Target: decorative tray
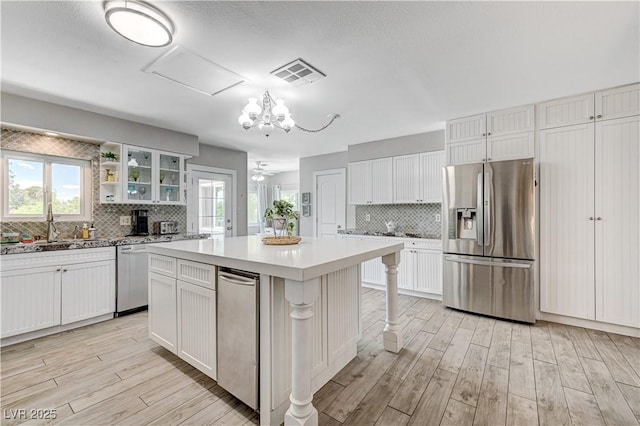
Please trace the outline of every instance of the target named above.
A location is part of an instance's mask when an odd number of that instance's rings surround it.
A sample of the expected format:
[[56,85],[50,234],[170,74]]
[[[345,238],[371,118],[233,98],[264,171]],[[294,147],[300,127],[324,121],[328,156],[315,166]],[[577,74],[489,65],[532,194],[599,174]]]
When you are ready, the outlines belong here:
[[275,237],[272,236],[268,237],[264,237],[262,240],[263,243],[267,245],[290,245],[297,244],[301,241],[301,237],[297,236],[287,237]]

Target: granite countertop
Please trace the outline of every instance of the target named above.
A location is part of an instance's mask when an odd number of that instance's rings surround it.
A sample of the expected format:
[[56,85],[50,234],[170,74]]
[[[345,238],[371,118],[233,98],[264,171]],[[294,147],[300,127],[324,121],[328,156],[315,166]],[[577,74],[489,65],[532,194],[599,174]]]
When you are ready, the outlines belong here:
[[19,254],[63,250],[67,250],[115,246],[141,244],[157,243],[191,239],[202,239],[209,238],[211,234],[201,234],[179,233],[181,234],[138,236],[130,236],[91,240],[75,239],[77,240],[69,239],[49,243],[45,242],[38,242],[25,244],[21,243],[0,246],[0,255]]
[[435,234],[427,234],[407,232],[389,232],[367,231],[355,229],[348,229],[344,230],[339,230],[338,233],[341,234],[362,235],[379,236],[393,237],[408,238],[414,238],[431,239],[440,240],[442,236]]

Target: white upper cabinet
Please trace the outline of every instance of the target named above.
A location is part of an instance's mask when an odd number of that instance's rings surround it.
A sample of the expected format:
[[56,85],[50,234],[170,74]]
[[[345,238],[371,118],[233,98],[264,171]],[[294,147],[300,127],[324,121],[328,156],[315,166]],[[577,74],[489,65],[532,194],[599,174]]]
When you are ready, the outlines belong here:
[[634,84],[636,85],[626,86],[608,90],[595,92],[595,110],[596,120],[606,120],[634,116],[640,114],[640,84]]
[[537,114],[540,130],[544,129],[586,123],[594,120],[594,94],[590,94],[571,97],[554,100],[538,104],[538,110]]
[[486,114],[479,115],[452,120],[447,123],[447,140],[450,142],[459,142],[472,140],[486,137]]
[[349,163],[348,167],[349,195],[349,204],[359,205],[364,204],[389,204],[393,202],[393,167],[392,158],[380,158],[382,159],[369,160]]
[[537,113],[539,128],[543,129],[559,127],[596,121],[613,119],[634,116],[640,114],[640,83],[627,86],[576,96],[559,99],[538,104],[538,109]]
[[442,199],[442,174],[441,170],[444,163],[444,151],[434,151],[425,153],[393,157],[394,165],[394,203],[439,203]]
[[535,130],[534,111],[534,105],[526,105],[523,106],[496,111],[487,114],[487,136],[493,137],[526,132],[531,132]]
[[123,197],[125,203],[148,204],[185,204],[184,185],[184,157],[177,154],[163,152],[125,145],[123,151]]
[[521,158],[533,157],[535,149],[534,140],[535,121],[534,116],[535,109],[533,105],[526,105],[461,119],[452,120],[447,123],[446,145],[447,161],[448,165],[475,163],[487,161],[500,161]]
[[394,203],[416,203],[420,202],[420,157],[418,153],[413,155],[409,155],[393,157],[394,169]]

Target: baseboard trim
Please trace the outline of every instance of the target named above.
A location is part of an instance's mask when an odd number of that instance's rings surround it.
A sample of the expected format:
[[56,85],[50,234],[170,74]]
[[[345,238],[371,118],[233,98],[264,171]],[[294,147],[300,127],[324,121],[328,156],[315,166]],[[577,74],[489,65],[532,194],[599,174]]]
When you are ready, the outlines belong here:
[[62,325],[34,331],[1,339],[0,343],[0,347],[3,347],[50,335],[69,330],[74,329],[104,321],[110,320],[114,318],[114,314],[110,313],[96,317],[83,320],[69,324]]
[[[435,294],[416,291],[398,288],[398,293],[401,294],[423,298],[441,301],[442,299],[442,295]],[[363,288],[364,287],[373,289],[377,290],[386,291],[386,286],[384,285],[370,283],[366,282],[362,282],[361,284]]]
[[580,327],[618,334],[639,338],[640,338],[640,328],[636,328],[612,324],[589,320],[571,317],[555,314],[540,312],[538,319],[551,322]]

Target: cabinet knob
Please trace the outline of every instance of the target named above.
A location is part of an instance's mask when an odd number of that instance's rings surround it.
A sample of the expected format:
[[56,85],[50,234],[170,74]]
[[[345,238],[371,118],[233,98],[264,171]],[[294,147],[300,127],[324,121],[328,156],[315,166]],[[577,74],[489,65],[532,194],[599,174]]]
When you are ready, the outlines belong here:
[[602,115],[600,114],[596,116],[598,117],[596,118],[602,118]]
[[61,270],[61,268],[57,268],[56,271],[56,272],[60,272]]
[[486,133],[483,133],[482,136],[486,136]]
[[588,219],[591,221],[595,220],[594,219],[594,217],[589,217]]
[[597,217],[596,220],[600,221],[603,219],[601,217]]
[[487,132],[489,133],[486,135],[490,136],[491,134],[491,132]]
[[62,272],[66,272],[69,270],[65,268],[65,269],[62,270]]
[[487,158],[487,161],[491,161],[491,158]]
[[594,119],[594,116],[590,116],[589,119],[592,120]]

